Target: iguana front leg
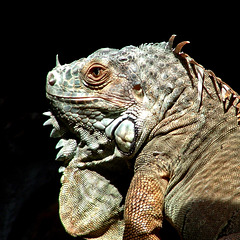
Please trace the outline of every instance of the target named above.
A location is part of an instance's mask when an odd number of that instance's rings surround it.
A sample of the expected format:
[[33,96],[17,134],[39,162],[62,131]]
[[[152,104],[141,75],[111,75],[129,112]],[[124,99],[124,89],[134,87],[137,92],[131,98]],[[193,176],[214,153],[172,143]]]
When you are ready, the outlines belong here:
[[126,199],[125,211],[124,216],[125,223],[124,240],[132,239],[145,240],[154,240],[160,239],[159,232],[162,225],[163,215],[162,213],[164,200],[164,193],[168,184],[167,175],[165,172],[158,173],[150,170],[138,170],[135,174],[132,180]]

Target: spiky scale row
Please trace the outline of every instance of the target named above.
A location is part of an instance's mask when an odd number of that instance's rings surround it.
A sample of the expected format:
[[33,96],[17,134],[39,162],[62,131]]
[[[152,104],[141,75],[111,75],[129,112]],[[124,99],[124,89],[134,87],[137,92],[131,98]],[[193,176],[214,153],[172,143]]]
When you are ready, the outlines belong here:
[[218,98],[224,102],[227,100],[229,100],[232,104],[232,106],[236,108],[236,112],[238,124],[240,125],[240,98],[239,94],[235,91],[227,84],[220,79],[221,78],[216,77],[216,75],[211,71],[209,70],[207,71],[209,75],[212,79],[216,87],[217,84],[219,86],[221,90],[221,94],[220,95],[217,91],[217,95],[220,97]]
[[[187,54],[182,52],[181,51],[183,47],[184,46],[189,43],[191,42],[187,41],[183,41],[178,44],[173,51],[174,53],[184,59],[189,69],[189,74],[190,72],[190,65],[191,65],[197,74],[198,82],[198,93],[199,109],[201,108],[203,89],[207,90],[204,85],[204,82],[205,74],[208,74],[212,80],[214,86],[217,94],[219,98],[219,100],[224,102],[228,99],[232,104],[232,106],[236,108],[236,113],[238,124],[240,124],[240,98],[239,94],[232,89],[229,85],[224,82],[219,78],[210,70],[206,70],[203,66],[199,64]],[[176,35],[172,35],[169,40],[169,44],[171,47],[176,36]],[[221,92],[219,94],[219,91],[217,85],[219,86]]]

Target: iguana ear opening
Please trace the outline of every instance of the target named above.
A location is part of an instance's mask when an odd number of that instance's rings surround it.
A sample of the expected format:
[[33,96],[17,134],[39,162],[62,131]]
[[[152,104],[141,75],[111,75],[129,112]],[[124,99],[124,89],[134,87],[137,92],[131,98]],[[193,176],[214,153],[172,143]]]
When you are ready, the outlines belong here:
[[139,101],[140,99],[141,101],[144,96],[144,94],[141,84],[137,84],[133,86],[133,94],[137,101],[138,100]]

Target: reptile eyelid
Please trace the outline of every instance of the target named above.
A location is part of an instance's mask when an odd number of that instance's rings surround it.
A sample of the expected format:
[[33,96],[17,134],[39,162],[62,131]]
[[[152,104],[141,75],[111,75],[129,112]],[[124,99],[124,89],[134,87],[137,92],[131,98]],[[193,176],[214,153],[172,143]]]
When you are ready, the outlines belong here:
[[96,88],[103,87],[108,83],[110,73],[109,69],[105,66],[101,64],[97,63],[95,63],[88,67],[88,68],[85,74],[84,81],[87,85],[87,86]]

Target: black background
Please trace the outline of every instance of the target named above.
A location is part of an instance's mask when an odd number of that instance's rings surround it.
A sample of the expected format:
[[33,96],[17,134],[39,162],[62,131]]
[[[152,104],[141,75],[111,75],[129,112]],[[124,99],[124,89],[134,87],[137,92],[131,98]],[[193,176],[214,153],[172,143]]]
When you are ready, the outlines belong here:
[[54,5],[12,3],[2,9],[0,54],[1,62],[0,97],[0,129],[1,188],[0,195],[1,199],[0,212],[0,239],[48,239],[71,239],[63,230],[58,218],[58,210],[57,199],[60,185],[59,180],[60,176],[57,171],[60,164],[53,161],[57,152],[53,149],[57,141],[49,138],[50,128],[41,126],[46,119],[41,113],[48,110],[48,104],[45,98],[45,79],[47,74],[55,65],[55,57],[58,53],[61,64],[71,62],[82,57],[86,57],[94,51],[103,47],[121,48],[127,45],[133,45],[137,46],[143,43],[167,41],[172,34],[178,34],[174,44],[187,39],[192,43],[185,46],[183,50],[206,68],[211,70],[240,93],[239,68],[239,18],[235,10],[238,6],[216,5],[209,6],[202,2],[184,6],[178,2],[156,3],[146,2],[133,5],[122,2],[106,3],[94,2],[84,3],[59,2]]

